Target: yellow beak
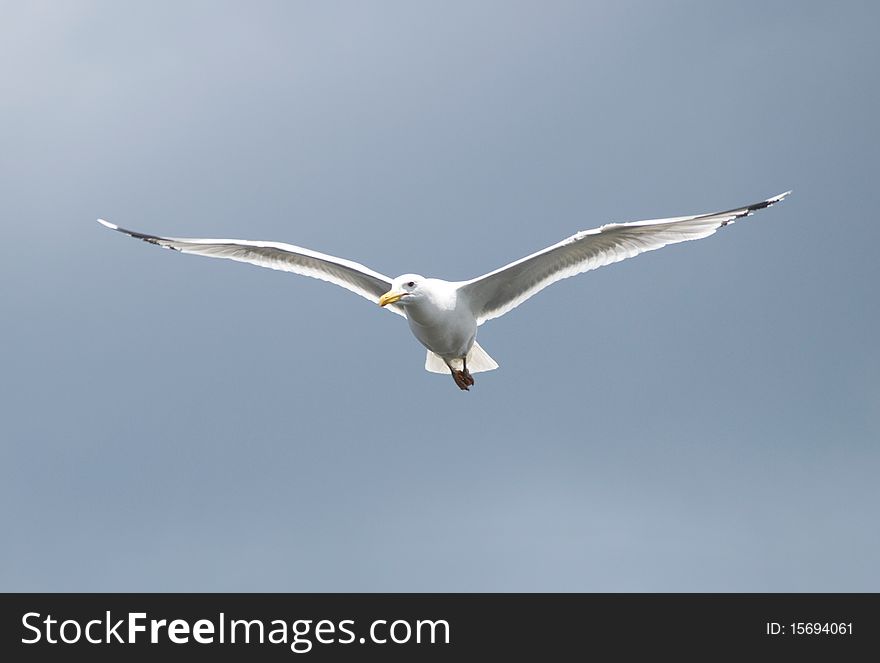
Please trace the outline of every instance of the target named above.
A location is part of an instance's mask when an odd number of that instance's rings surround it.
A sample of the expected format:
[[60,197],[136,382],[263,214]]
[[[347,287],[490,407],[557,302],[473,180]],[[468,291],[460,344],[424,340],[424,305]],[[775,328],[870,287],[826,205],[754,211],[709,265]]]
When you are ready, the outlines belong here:
[[392,304],[398,301],[408,293],[389,291],[381,296],[378,303],[381,308],[389,304]]

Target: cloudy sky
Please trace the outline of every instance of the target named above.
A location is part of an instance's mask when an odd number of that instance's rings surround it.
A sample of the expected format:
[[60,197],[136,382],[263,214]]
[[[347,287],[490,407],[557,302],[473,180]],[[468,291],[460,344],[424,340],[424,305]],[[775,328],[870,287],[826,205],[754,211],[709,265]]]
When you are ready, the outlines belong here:
[[[8,591],[879,591],[880,309],[878,154],[877,6],[870,2],[81,2],[0,2],[0,321],[0,589]],[[759,200],[789,189],[791,198],[706,240],[678,245],[560,283],[480,331],[480,342],[501,366],[461,393],[449,378],[424,372],[424,352],[400,319],[339,288],[289,274],[159,250],[100,228],[97,216],[149,233],[285,241],[356,260],[391,276],[410,271],[452,279],[470,278],[601,223],[713,211]]]

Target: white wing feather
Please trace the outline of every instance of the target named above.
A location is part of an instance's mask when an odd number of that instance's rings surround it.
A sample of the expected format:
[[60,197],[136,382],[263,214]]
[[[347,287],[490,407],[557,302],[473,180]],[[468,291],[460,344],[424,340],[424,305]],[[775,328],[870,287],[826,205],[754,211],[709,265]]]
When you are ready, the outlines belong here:
[[[330,282],[349,290],[377,304],[380,296],[391,288],[391,279],[358,263],[289,244],[276,242],[226,239],[175,238],[149,235],[125,229],[99,218],[99,223],[109,228],[156,245],[185,253],[234,260],[259,266],[303,275]],[[404,316],[401,307],[392,305],[384,307]]]
[[478,324],[503,315],[548,286],[560,280],[675,243],[704,238],[738,219],[783,200],[790,191],[757,203],[717,213],[624,223],[611,223],[595,229],[580,232],[559,243],[461,285],[460,290],[469,300]]

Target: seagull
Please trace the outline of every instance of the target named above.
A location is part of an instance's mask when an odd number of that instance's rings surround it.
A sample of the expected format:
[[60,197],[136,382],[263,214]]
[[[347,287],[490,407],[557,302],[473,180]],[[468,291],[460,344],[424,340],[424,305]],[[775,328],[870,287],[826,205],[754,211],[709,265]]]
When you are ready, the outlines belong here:
[[505,314],[550,285],[560,280],[676,243],[704,238],[739,219],[783,200],[791,190],[760,202],[717,213],[610,224],[579,232],[560,242],[481,276],[467,281],[449,281],[408,273],[392,279],[355,262],[286,243],[248,240],[162,237],[125,229],[102,219],[97,221],[106,227],[159,246],[180,252],[238,261],[324,280],[347,289],[405,318],[413,334],[427,349],[425,368],[428,372],[450,374],[460,390],[468,390],[475,383],[472,373],[494,370],[499,366],[476,342],[477,327]]

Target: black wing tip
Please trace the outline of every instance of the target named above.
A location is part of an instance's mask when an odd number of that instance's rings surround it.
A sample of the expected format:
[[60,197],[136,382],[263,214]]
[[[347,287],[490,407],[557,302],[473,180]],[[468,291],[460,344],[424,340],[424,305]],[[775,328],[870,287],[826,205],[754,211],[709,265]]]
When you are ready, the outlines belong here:
[[749,212],[767,208],[783,200],[792,193],[792,189],[788,191],[747,207]]
[[731,215],[731,217],[720,224],[722,228],[732,223],[737,219],[749,216],[756,211],[767,208],[783,200],[792,193],[792,189],[783,193],[753,204],[719,213],[705,216]]
[[158,246],[178,251],[179,249],[176,248],[167,244],[162,243],[163,238],[156,236],[150,235],[127,229],[121,227],[108,221],[100,218],[96,220],[103,226],[134,238],[139,239]]

